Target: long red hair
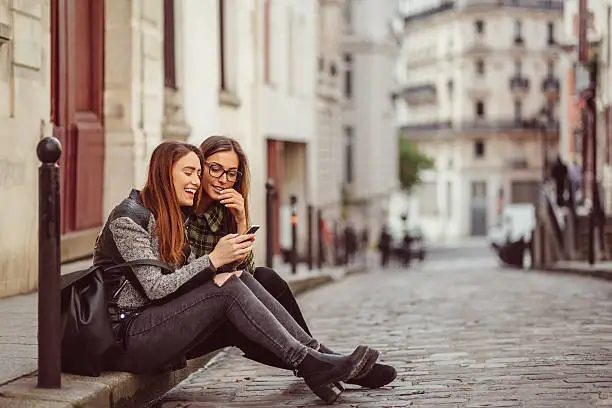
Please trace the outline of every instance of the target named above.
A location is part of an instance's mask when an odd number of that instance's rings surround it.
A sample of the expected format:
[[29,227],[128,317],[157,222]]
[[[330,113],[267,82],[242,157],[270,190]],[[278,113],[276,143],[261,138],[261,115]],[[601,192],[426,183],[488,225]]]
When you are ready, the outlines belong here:
[[[165,141],[156,147],[152,154],[149,164],[147,181],[141,192],[141,198],[145,207],[151,211],[156,221],[155,233],[159,242],[160,257],[165,262],[173,264],[179,264],[184,261],[183,249],[186,243],[183,220],[181,209],[175,190],[172,173],[175,163],[190,152],[194,153],[199,157],[201,167],[204,161],[202,153],[197,147],[187,143],[178,141]],[[194,201],[194,208],[198,205],[201,186],[196,193]]]

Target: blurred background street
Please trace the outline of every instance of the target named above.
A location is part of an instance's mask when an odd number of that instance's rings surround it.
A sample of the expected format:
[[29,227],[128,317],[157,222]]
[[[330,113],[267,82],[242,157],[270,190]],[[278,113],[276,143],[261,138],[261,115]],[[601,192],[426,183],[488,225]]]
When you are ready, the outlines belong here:
[[[582,408],[612,405],[612,347],[609,340],[612,335],[612,284],[588,278],[525,272],[498,267],[493,257],[481,247],[466,246],[432,251],[432,260],[410,270],[395,268],[358,275],[303,295],[300,299],[315,335],[325,343],[342,351],[348,351],[358,343],[369,344],[381,350],[381,360],[396,366],[399,372],[396,380],[380,391],[351,388],[343,393],[335,407],[519,407]],[[301,380],[284,371],[259,365],[243,358],[238,350],[231,349],[216,357],[209,367],[198,372],[165,396],[160,403],[163,408],[186,407],[296,407],[317,406],[318,402]]]
[[[251,222],[259,225],[254,252],[256,265],[273,267],[301,297],[306,316],[322,339],[344,352],[360,341],[381,348],[384,360],[397,366],[401,374],[391,386],[379,391],[349,390],[338,406],[573,407],[612,405],[612,89],[612,0],[0,0],[0,353],[0,406],[71,406],[121,408],[140,406],[172,389],[190,373],[199,371],[164,397],[163,406],[238,407],[307,406],[317,401],[301,382],[284,373],[240,359],[236,351],[223,351],[205,370],[199,370],[213,354],[191,362],[183,369],[145,376],[108,372],[97,379],[63,375],[64,389],[52,391],[36,388],[39,342],[58,337],[39,335],[39,322],[48,318],[44,302],[38,315],[38,294],[49,293],[39,277],[58,277],[48,250],[59,250],[62,274],[89,267],[96,240],[111,210],[133,190],[143,186],[151,153],[164,140],[179,140],[198,145],[210,135],[223,134],[238,139],[249,159],[251,186],[248,199]],[[37,146],[41,140],[62,142],[62,157],[46,168],[60,171],[59,183],[40,183]],[[60,195],[58,220],[40,209],[53,200],[38,195],[46,187]],[[41,243],[59,228],[58,244],[40,253]]]

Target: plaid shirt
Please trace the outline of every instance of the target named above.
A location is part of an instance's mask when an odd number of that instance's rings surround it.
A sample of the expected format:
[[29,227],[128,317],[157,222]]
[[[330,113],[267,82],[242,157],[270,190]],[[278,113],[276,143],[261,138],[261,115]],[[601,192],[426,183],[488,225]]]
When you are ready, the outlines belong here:
[[[231,216],[222,204],[215,202],[201,215],[193,215],[189,225],[188,232],[189,244],[195,252],[196,257],[211,253],[220,239],[224,236],[233,232],[227,231],[223,221],[225,216]],[[254,270],[254,256],[252,251],[246,259],[238,264],[234,263],[221,267],[218,272],[231,271],[243,269],[252,274]]]

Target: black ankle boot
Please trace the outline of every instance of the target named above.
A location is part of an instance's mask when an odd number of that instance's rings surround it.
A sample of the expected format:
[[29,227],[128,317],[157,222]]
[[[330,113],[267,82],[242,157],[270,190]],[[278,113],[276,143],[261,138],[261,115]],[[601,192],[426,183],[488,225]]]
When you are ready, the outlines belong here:
[[380,363],[376,363],[370,370],[364,373],[360,373],[356,376],[346,381],[346,383],[358,385],[362,387],[373,389],[382,387],[393,381],[396,377],[397,373],[394,367]]
[[[362,387],[374,389],[382,387],[393,381],[396,377],[397,373],[394,367],[376,362],[369,371],[363,370],[355,376],[345,381],[347,383],[361,386]],[[337,354],[332,350],[321,344],[319,350],[321,352],[327,354]]]
[[376,360],[378,356],[378,352],[367,347],[359,345],[351,355],[347,356],[328,354],[324,354],[308,348],[307,354],[303,361],[296,367],[297,374],[304,379],[306,383],[314,393],[327,403],[331,403],[335,401],[341,392],[338,388],[333,386],[333,383],[343,381],[353,377],[363,370],[369,371]]

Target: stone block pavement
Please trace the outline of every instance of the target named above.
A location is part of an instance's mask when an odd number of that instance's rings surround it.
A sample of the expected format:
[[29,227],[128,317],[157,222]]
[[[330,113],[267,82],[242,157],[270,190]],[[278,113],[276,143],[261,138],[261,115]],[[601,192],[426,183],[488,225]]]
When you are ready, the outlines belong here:
[[[476,268],[466,265],[454,267],[451,260],[447,269],[428,270],[426,264],[417,270],[380,271],[351,277],[305,294],[299,298],[315,335],[325,343],[344,353],[359,343],[372,345],[381,351],[381,360],[398,368],[398,378],[387,387],[377,390],[351,388],[344,392],[336,403],[335,407],[490,407],[579,408],[612,406],[612,283],[582,276],[549,274],[502,269],[494,266]],[[285,371],[263,366],[242,358],[239,350],[229,349],[167,394],[155,406],[164,408],[245,407],[308,407],[322,404],[299,379]]]

